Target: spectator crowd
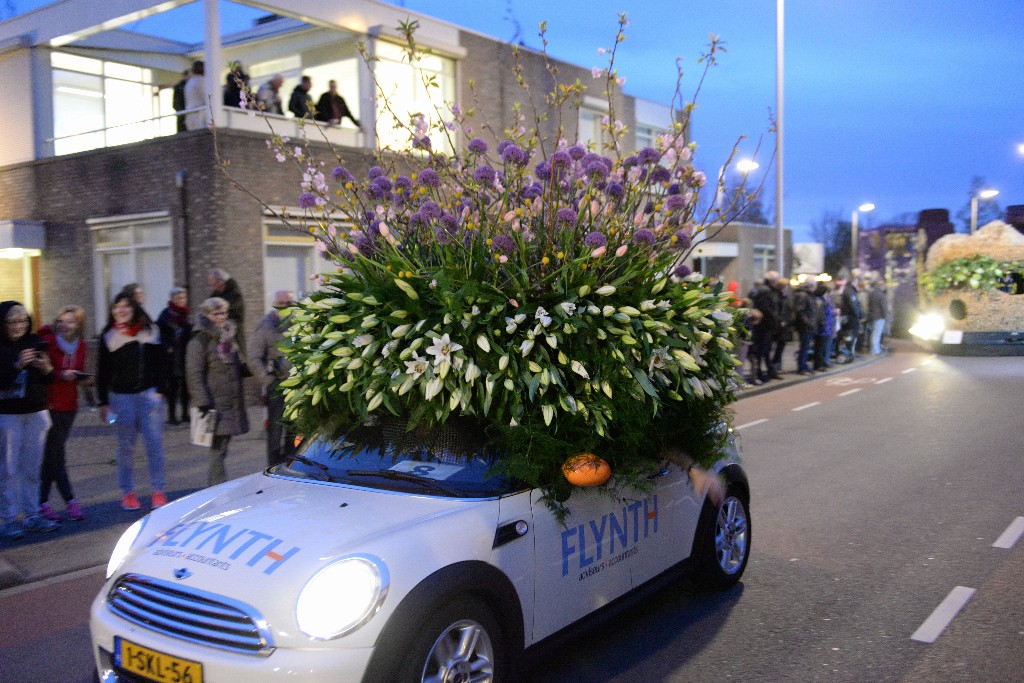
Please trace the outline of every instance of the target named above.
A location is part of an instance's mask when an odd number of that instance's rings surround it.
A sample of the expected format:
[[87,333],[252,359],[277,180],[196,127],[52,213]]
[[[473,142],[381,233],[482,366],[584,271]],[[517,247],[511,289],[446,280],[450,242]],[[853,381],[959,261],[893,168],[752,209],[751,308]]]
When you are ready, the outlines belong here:
[[[86,372],[89,351],[84,310],[78,306],[62,306],[54,320],[35,331],[27,307],[14,300],[0,304],[0,540],[16,540],[28,533],[56,531],[64,521],[84,521],[87,512],[76,497],[67,466],[67,445],[79,408],[80,390],[95,392],[100,420],[111,426],[121,507],[130,511],[142,509],[144,502],[137,493],[134,452],[140,435],[146,457],[150,510],[165,506],[164,429],[212,414],[213,438],[209,454],[208,486],[227,481],[226,463],[230,439],[249,430],[243,379],[256,375],[263,389],[268,408],[267,466],[283,462],[294,450],[295,435],[283,421],[284,402],[278,387],[290,369],[277,346],[289,322],[280,313],[294,301],[292,291],[275,292],[272,309],[261,321],[248,350],[242,333],[245,309],[239,284],[223,269],[213,268],[208,277],[210,293],[193,316],[185,287],[172,287],[165,307],[154,322],[144,309],[145,293],[135,282],[124,287],[109,305],[106,322],[95,342],[95,373]],[[62,507],[51,497],[54,487],[63,503]]]

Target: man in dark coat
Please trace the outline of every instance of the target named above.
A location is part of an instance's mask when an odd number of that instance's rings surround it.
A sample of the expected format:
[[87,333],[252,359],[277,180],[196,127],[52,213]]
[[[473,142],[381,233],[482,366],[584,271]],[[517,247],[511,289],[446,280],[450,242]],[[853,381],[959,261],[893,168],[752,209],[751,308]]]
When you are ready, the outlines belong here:
[[313,104],[309,92],[312,87],[312,82],[309,76],[303,75],[299,83],[292,92],[289,102],[289,110],[295,117],[300,119],[305,117],[312,118],[316,114],[313,110]]
[[[778,287],[779,274],[774,271],[770,271],[765,274],[764,285],[753,293],[752,300],[754,308],[762,313],[761,330],[762,335],[767,339],[768,349],[778,341],[782,329],[783,313],[783,299]],[[770,358],[766,358],[768,368],[766,376],[759,379],[779,379],[778,368],[773,365]]]
[[842,291],[840,301],[840,313],[843,320],[839,335],[840,339],[845,340],[842,348],[848,355],[848,361],[854,359],[863,316],[856,279],[852,276],[846,283]]
[[[185,96],[185,86],[191,73],[190,69],[182,72],[182,77],[180,81],[174,85],[172,93],[172,106],[176,112],[180,112],[186,109]],[[183,132],[187,130],[185,115],[180,113],[176,115],[177,123],[177,132]]]
[[337,83],[334,79],[329,84],[329,90],[321,95],[316,106],[316,120],[329,123],[333,125],[340,125],[342,119],[348,117],[358,128],[362,127],[360,122],[352,115],[343,97],[337,93]]

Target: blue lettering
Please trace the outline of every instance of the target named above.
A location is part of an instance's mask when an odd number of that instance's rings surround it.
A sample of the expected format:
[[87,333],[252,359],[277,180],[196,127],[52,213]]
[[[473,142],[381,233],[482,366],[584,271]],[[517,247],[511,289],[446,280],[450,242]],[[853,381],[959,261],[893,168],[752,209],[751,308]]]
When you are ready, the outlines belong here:
[[576,545],[569,545],[569,538],[577,533],[577,529],[575,527],[564,530],[561,535],[562,543],[562,576],[568,576],[569,559],[570,555],[576,551]]
[[581,569],[594,563],[594,558],[591,556],[587,556],[586,551],[586,542],[585,525],[579,525],[578,529],[578,533],[580,545],[580,560],[579,565]]
[[600,519],[600,527],[598,527],[594,520],[589,521],[589,525],[595,541],[595,545],[597,549],[596,556],[596,560],[601,560],[603,553],[603,539],[605,535],[608,518],[607,514]]
[[255,531],[249,531],[251,538],[247,541],[230,556],[230,559],[234,560],[239,558],[252,544],[260,540],[268,540],[274,537]]
[[282,564],[300,550],[298,547],[294,547],[286,553],[282,554],[273,551],[273,549],[281,543],[281,539],[275,539],[253,556],[247,563],[248,566],[253,567],[264,558],[269,558],[273,563],[265,569],[263,573],[268,575],[273,573]]
[[643,504],[638,501],[628,505],[628,510],[633,513],[633,544],[637,543],[639,540],[639,511]]
[[200,522],[197,530],[193,532],[191,536],[187,540],[180,544],[181,547],[185,547],[200,535],[205,532],[214,530],[219,527],[225,526],[221,523],[217,522],[212,523],[206,522]]
[[225,525],[212,533],[197,546],[196,550],[200,550],[208,543],[212,540],[215,542],[211,552],[218,554],[225,550],[229,545],[244,534],[250,530],[244,529],[236,533],[228,538],[227,535],[231,529],[230,525]]
[[158,535],[149,543],[147,547],[151,547],[159,543],[174,546],[178,544],[169,542],[175,537],[194,524],[195,523],[178,523],[166,531]]
[[617,535],[621,547],[625,548],[628,542],[627,533],[628,528],[625,508],[623,508],[621,526],[617,515],[610,515],[610,539],[609,554],[615,553],[615,539]]

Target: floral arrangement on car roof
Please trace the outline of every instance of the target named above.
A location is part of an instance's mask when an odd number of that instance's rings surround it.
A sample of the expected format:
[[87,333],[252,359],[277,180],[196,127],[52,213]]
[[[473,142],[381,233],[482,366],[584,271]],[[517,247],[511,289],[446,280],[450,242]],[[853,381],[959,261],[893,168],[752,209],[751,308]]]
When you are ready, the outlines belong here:
[[[422,115],[410,121],[411,152],[381,152],[366,178],[357,178],[342,162],[332,169],[315,159],[313,149],[273,138],[278,159],[295,161],[304,173],[299,204],[306,212],[305,227],[340,268],[324,277],[322,289],[295,305],[285,350],[295,369],[285,381],[286,417],[308,432],[329,425],[359,425],[378,415],[398,416],[411,430],[439,427],[455,415],[476,417],[508,474],[546,490],[552,500],[565,500],[571,490],[561,473],[564,460],[580,453],[595,453],[612,465],[618,485],[643,486],[652,461],[670,447],[706,467],[719,457],[726,438],[727,405],[734,400],[734,348],[739,334],[731,294],[680,264],[704,226],[694,218],[705,175],[694,168],[683,120],[651,146],[624,157],[619,151],[626,130],[611,114],[604,127],[610,141],[601,154],[560,138],[549,151],[537,127],[512,126],[494,148],[468,126],[472,115],[452,104],[442,126],[432,127]],[[554,111],[579,100],[586,86],[557,84],[546,100]],[[462,131],[465,149],[452,155],[432,153],[430,133],[449,135]],[[607,68],[594,70],[609,92],[620,83],[611,47]],[[403,25],[410,60],[417,56],[412,23]],[[621,17],[615,47],[624,39],[625,16]],[[333,219],[339,214],[352,217],[350,226]],[[702,59],[712,65],[717,44]]]

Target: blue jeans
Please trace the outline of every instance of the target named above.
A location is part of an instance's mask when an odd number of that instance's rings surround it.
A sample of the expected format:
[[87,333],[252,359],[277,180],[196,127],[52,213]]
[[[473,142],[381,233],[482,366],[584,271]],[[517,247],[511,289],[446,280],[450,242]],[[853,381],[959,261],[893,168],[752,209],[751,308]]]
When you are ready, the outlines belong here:
[[37,514],[39,506],[38,498],[41,467],[46,436],[51,424],[48,410],[24,414],[0,414],[0,518],[14,518],[21,512],[27,517]]
[[871,353],[874,355],[881,355],[881,339],[884,329],[886,320],[883,318],[881,319],[877,319],[871,322]]
[[164,401],[154,388],[142,392],[131,394],[108,393],[109,408],[117,415],[115,424],[117,439],[116,455],[118,483],[123,495],[134,490],[133,467],[133,453],[137,436],[141,433],[145,446],[152,491],[164,491],[164,451],[163,447]]
[[798,365],[798,372],[810,372],[809,362],[814,336],[813,332],[801,332],[799,336]]

